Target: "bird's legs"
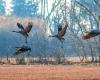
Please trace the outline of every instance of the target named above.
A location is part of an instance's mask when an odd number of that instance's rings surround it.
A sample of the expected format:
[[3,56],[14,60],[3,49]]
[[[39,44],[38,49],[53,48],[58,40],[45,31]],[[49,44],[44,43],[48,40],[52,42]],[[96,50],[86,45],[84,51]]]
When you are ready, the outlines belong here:
[[63,40],[59,40],[61,41],[61,48],[63,48]]
[[27,55],[27,57],[30,57],[31,55],[30,50]]
[[25,42],[27,45],[27,37],[25,37]]

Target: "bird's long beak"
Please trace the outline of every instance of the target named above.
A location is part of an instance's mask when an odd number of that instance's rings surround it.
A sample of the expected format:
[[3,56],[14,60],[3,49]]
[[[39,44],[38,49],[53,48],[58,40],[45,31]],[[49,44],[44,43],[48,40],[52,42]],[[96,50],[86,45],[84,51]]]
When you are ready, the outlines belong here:
[[20,33],[17,31],[11,31],[13,32]]
[[11,32],[15,32],[17,31],[13,31]]

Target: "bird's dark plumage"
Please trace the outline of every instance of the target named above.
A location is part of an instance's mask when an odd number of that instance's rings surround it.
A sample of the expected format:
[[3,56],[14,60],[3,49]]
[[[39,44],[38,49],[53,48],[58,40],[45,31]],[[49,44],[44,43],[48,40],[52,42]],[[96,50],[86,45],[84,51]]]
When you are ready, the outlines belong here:
[[31,31],[32,27],[32,23],[29,22],[27,27],[26,27],[24,31],[27,33],[29,33]]
[[68,27],[68,25],[67,23],[63,29],[62,27],[62,30],[57,34],[61,37],[63,37],[65,35],[67,27]]
[[60,23],[58,26],[58,34],[62,29],[62,25]]
[[17,47],[15,48],[20,48],[14,53],[17,55],[24,53],[28,51],[31,51],[31,48],[27,46],[23,46],[21,47]]
[[19,23],[17,23],[18,28],[21,29],[22,32],[24,29],[23,25]]
[[91,30],[89,33],[88,31],[86,35],[82,37],[85,41],[85,39],[90,39],[91,38],[99,35],[100,34],[100,30]]

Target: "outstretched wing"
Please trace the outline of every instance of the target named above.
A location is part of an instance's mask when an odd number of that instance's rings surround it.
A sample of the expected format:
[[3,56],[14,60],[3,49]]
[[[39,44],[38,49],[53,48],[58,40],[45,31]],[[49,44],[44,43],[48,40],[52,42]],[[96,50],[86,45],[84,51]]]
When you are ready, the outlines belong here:
[[89,33],[94,34],[100,34],[100,30],[96,29],[94,30],[93,30]]
[[85,39],[90,39],[92,37],[89,32],[88,34],[82,37],[82,39],[87,40]]
[[22,30],[23,32],[24,28],[23,25],[19,23],[17,23],[18,28]]
[[58,34],[62,29],[62,25],[58,25]]
[[61,37],[65,35],[67,27],[68,27],[68,24],[66,24],[64,28],[60,31],[58,35]]
[[15,54],[18,55],[24,53],[24,51],[20,49],[16,51]]
[[88,33],[87,35],[83,36],[84,41],[86,39],[90,39],[90,38],[100,35],[97,33]]
[[86,32],[87,34],[81,38],[85,39],[83,40],[87,39],[90,39],[91,38],[99,35],[100,33],[100,31],[98,30],[91,30],[90,32]]
[[24,31],[27,33],[29,33],[31,30],[33,25],[31,25],[33,24],[29,22],[27,27],[26,27]]

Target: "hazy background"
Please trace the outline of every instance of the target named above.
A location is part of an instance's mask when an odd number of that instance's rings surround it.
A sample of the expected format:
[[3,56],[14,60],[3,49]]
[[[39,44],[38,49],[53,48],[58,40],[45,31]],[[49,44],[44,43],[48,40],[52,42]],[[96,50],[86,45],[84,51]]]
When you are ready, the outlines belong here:
[[[98,47],[100,43],[99,41],[99,37],[94,38],[87,41],[82,40],[82,36],[84,35],[84,31],[89,31],[92,29],[99,29],[100,26],[96,24],[99,22],[99,18],[98,17],[100,14],[100,8],[94,1],[94,0],[0,0],[0,56],[6,56],[6,54],[9,54],[9,56],[12,56],[16,50],[16,48],[14,47],[19,46],[26,45],[25,42],[24,38],[22,35],[15,33],[11,32],[14,30],[19,30],[17,27],[16,23],[19,22],[23,24],[24,26],[25,27],[29,21],[33,22],[33,27],[30,33],[29,32],[28,44],[32,49],[32,56],[54,56],[60,54],[60,55],[71,56],[90,55],[99,55],[99,50],[100,48]],[[49,38],[47,37],[51,34],[56,34],[57,32],[57,25],[60,24],[64,24],[62,23],[67,22],[69,23],[69,27],[66,33],[65,38],[66,40],[64,41],[63,48],[61,48],[61,44],[59,40],[55,38]],[[100,4],[100,0],[95,0],[96,1]]]

